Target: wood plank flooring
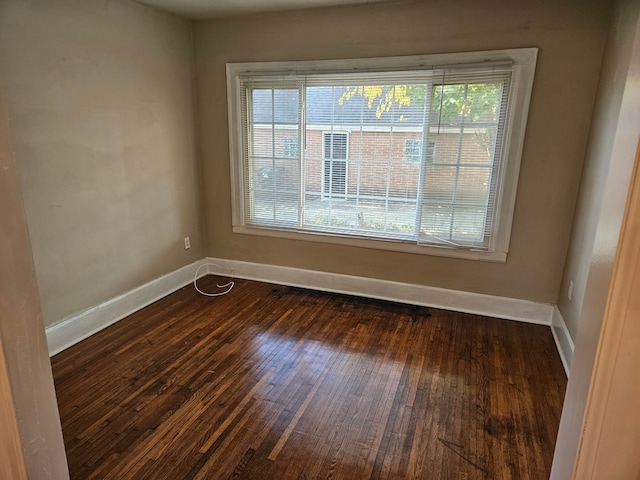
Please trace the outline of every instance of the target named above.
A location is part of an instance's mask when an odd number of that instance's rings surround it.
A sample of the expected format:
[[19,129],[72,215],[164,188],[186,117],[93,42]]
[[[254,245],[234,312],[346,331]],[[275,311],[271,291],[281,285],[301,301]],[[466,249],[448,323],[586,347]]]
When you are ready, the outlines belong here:
[[[52,358],[52,363],[63,430],[72,479],[426,479],[548,479],[566,383],[566,378],[548,327],[240,280],[230,294],[215,298],[202,297],[189,285]],[[198,285],[211,291],[217,278],[205,277]]]

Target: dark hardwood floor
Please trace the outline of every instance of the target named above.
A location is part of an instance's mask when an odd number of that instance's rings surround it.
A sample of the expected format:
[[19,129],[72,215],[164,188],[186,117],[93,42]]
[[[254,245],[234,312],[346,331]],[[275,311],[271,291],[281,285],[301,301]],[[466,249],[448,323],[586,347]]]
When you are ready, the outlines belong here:
[[[548,479],[565,388],[566,378],[549,327],[240,280],[230,294],[215,298],[202,297],[190,285],[53,357],[52,363],[66,448],[72,479],[383,479]],[[214,278],[208,276],[198,284],[211,290]]]

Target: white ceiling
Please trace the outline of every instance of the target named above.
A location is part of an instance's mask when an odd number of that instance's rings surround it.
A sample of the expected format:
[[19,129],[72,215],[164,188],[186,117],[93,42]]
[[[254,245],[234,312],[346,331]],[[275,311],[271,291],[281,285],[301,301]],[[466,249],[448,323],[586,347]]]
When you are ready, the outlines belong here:
[[389,0],[136,0],[140,3],[190,19],[202,19],[229,16],[250,13],[301,9],[328,6],[364,4],[384,2]]

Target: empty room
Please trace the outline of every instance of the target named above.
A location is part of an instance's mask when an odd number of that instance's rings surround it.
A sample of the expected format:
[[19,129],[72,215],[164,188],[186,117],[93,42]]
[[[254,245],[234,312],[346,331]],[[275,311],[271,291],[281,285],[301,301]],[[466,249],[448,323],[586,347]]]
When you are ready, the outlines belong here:
[[0,406],[0,479],[18,479],[637,479],[639,470],[640,417],[628,414],[638,405],[640,245],[640,181],[635,171],[640,131],[640,4],[638,0],[487,0],[6,0],[0,1]]

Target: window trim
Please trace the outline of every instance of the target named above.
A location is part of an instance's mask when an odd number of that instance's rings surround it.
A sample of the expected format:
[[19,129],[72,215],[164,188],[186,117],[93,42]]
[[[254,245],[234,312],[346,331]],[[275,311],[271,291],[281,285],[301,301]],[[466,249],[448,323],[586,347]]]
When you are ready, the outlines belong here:
[[[228,108],[230,168],[232,203],[232,227],[234,233],[256,235],[413,253],[496,262],[506,262],[511,234],[520,166],[538,49],[534,48],[514,49],[444,54],[318,61],[301,61],[230,63],[226,64]],[[242,124],[240,90],[240,75],[250,73],[257,74],[294,74],[299,72],[320,73],[424,69],[455,65],[468,66],[481,65],[487,62],[508,62],[512,64],[511,99],[508,108],[506,131],[503,150],[504,159],[500,166],[502,185],[496,201],[497,215],[494,221],[494,240],[487,250],[462,249],[443,245],[416,245],[394,240],[362,238],[312,232],[301,232],[251,226],[244,224],[245,201],[243,193],[244,182],[242,164]]]

